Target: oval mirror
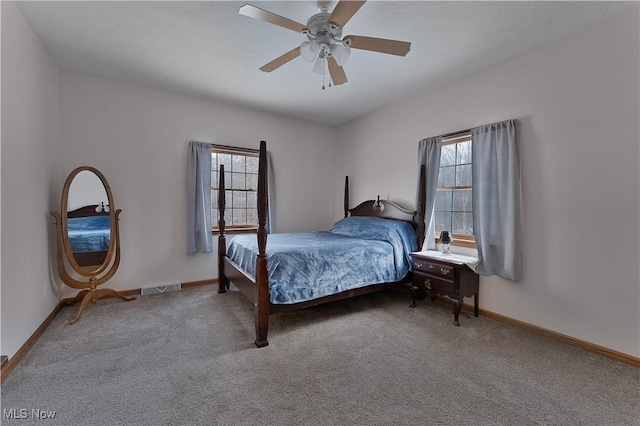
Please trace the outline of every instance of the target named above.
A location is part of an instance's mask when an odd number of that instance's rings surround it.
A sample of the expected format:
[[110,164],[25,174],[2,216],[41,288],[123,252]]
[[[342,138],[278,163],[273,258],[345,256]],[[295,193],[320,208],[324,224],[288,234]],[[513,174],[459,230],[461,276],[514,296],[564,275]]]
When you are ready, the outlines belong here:
[[91,167],[86,166],[75,169],[68,177],[63,188],[61,215],[63,244],[69,263],[78,274],[91,277],[97,275],[107,268],[114,252],[113,234],[115,218],[114,213],[110,207],[113,203],[112,194],[104,176],[97,170]]

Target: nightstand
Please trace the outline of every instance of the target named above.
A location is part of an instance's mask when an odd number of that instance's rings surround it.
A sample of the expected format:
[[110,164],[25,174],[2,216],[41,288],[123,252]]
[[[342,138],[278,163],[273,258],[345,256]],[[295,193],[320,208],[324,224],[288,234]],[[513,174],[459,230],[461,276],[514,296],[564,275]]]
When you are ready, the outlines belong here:
[[413,275],[411,288],[412,300],[411,307],[416,307],[416,297],[425,294],[433,301],[437,295],[447,296],[452,302],[455,316],[454,325],[459,326],[459,318],[464,297],[474,297],[474,316],[478,317],[478,305],[479,277],[464,261],[465,256],[447,255],[434,251],[416,252],[411,254],[413,266]]

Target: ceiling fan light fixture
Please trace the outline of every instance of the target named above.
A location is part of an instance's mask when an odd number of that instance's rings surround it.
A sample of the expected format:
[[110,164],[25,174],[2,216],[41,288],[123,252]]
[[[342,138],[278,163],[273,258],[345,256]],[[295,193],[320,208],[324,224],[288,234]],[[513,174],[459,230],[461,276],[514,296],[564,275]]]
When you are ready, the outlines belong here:
[[300,51],[301,55],[305,61],[309,62],[313,62],[317,57],[320,50],[317,42],[313,41],[304,41],[300,47]]
[[320,75],[324,75],[328,74],[328,67],[327,62],[324,56],[320,55],[316,60],[313,68],[313,72]]
[[346,63],[350,56],[351,49],[341,44],[332,44],[330,48],[331,55],[335,58],[338,65],[342,66]]

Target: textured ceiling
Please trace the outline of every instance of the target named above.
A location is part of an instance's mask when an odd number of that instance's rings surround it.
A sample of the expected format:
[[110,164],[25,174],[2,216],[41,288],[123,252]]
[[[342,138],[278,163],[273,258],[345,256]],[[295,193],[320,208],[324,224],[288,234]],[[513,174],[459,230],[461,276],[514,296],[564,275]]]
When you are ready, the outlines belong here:
[[503,60],[637,5],[633,2],[477,2],[368,1],[346,25],[343,33],[401,40],[413,42],[406,58],[353,49],[349,60],[344,67],[349,83],[322,90],[322,76],[311,72],[312,65],[299,57],[271,73],[262,73],[258,68],[300,44],[306,37],[292,31],[237,14],[239,7],[248,3],[304,24],[310,16],[318,12],[316,1],[246,1],[238,2],[207,1],[201,2],[91,2],[19,2],[19,7],[60,68],[168,90],[215,101],[331,125],[340,125],[391,103]]

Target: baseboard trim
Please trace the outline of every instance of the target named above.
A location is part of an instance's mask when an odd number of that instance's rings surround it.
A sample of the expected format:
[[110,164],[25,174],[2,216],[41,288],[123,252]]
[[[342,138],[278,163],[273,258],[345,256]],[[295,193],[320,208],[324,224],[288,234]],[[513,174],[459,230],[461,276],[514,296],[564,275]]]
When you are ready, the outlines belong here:
[[[569,345],[574,346],[593,353],[640,368],[640,358],[636,357],[601,346],[550,330],[506,316],[485,309],[479,308],[479,315],[519,328],[556,340]],[[465,303],[462,308],[466,311],[473,312],[473,306]],[[449,299],[442,297],[437,297],[443,302],[450,303]]]
[[4,363],[2,365],[0,376],[0,383],[3,383],[6,378],[20,361],[26,354],[51,323],[58,314],[65,306],[65,302],[61,300],[43,322],[27,340],[15,354]]
[[[4,355],[2,359],[0,380],[1,385],[15,367],[31,348],[55,318],[62,310],[66,305],[65,301],[74,299],[72,297],[62,299],[56,306],[50,314],[15,354],[9,359]],[[182,289],[206,285],[218,284],[218,279],[203,280],[186,282],[181,283]],[[141,294],[141,288],[133,289],[120,291],[120,293],[126,296],[136,296]]]
[[217,278],[215,279],[211,279],[195,281],[183,282],[181,284],[182,288],[189,288],[206,285],[211,285],[218,284],[219,280]]

